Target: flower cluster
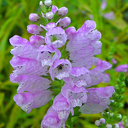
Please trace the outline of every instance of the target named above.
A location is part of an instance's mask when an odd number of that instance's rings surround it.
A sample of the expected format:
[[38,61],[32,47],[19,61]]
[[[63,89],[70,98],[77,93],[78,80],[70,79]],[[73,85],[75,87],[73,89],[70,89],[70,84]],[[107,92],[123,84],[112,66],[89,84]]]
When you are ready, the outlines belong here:
[[[53,5],[51,0],[40,1],[41,12],[42,16],[35,13],[29,14],[29,19],[34,22],[36,22],[41,24],[39,25],[32,24],[27,26],[27,31],[33,35],[29,39],[29,41],[17,35],[10,38],[10,42],[13,47],[10,53],[14,55],[10,62],[14,70],[10,77],[11,81],[19,84],[17,91],[18,94],[14,96],[14,100],[19,107],[28,113],[34,108],[40,107],[47,103],[53,97],[52,92],[49,88],[54,85],[52,83],[59,80],[63,82],[62,88],[58,94],[54,99],[53,104],[49,109],[43,119],[41,124],[41,128],[60,128],[61,126],[65,127],[65,122],[68,118],[70,111],[73,116],[74,114],[74,107],[80,107],[79,111],[86,114],[93,113],[98,113],[103,111],[110,106],[110,98],[115,90],[113,86],[97,88],[92,88],[93,85],[97,85],[101,82],[109,82],[110,79],[108,74],[104,71],[111,68],[111,64],[107,62],[94,57],[94,55],[100,54],[102,44],[99,40],[101,37],[101,33],[95,29],[96,25],[94,21],[88,20],[84,23],[82,27],[77,30],[73,27],[67,27],[71,22],[70,18],[64,16],[68,13],[68,9],[64,7],[59,8]],[[40,23],[42,20],[47,22],[42,22],[43,24]],[[54,23],[53,20],[58,20]],[[94,68],[90,67],[94,66]]]

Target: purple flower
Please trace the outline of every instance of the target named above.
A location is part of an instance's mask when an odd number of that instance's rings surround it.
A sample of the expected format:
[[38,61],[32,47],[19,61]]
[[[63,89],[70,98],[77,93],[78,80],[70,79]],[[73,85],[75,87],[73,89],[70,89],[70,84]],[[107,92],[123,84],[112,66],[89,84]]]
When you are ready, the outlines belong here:
[[[64,85],[61,90],[62,95],[64,96],[71,105],[72,107],[81,106],[82,106],[82,103],[85,103],[87,100],[87,93],[86,95],[87,92],[85,88],[83,87],[81,87],[73,86],[67,83],[67,84]],[[73,112],[72,113],[73,115]]]
[[45,40],[47,45],[51,45],[56,48],[62,47],[66,42],[67,38],[67,35],[66,35],[64,30],[60,27],[54,27],[56,28],[49,29],[46,34]]
[[84,67],[80,68],[78,67],[74,67],[76,68],[72,68],[71,74],[69,78],[64,78],[64,81],[68,83],[70,82],[73,86],[76,85],[77,87],[86,86],[86,85],[91,83],[91,78],[89,74],[90,71]]
[[55,77],[60,80],[61,79],[63,79],[65,77],[69,77],[71,70],[71,62],[70,64],[69,60],[59,59],[61,60],[56,60],[51,67],[50,66],[49,72],[51,76],[51,79],[54,80],[54,76]]
[[127,64],[123,64],[118,66],[115,68],[116,73],[117,72],[128,72],[128,65]]
[[38,75],[38,76],[42,75],[46,75],[47,67],[42,67],[40,62],[36,61],[37,60],[32,60],[24,58],[18,57],[19,56],[15,56],[11,59],[10,63],[15,70],[13,72],[17,74],[18,75],[26,74],[27,76],[27,74],[32,75]]
[[42,30],[42,28],[36,25],[32,24],[27,26],[27,31],[32,34],[40,34],[40,33]]
[[68,9],[66,7],[62,7],[58,9],[58,13],[57,14],[61,16],[65,16],[68,12]]
[[123,121],[122,121],[118,123],[120,128],[124,128]]
[[59,21],[58,24],[60,27],[64,28],[68,26],[71,22],[71,19],[69,17],[65,17]]
[[11,82],[16,83],[20,84],[19,85],[18,89],[17,87],[17,92],[19,93],[23,93],[25,91],[31,92],[38,91],[42,91],[48,89],[50,86],[51,81],[50,81],[47,79],[39,76],[35,76],[31,75],[30,76],[26,75],[18,75],[18,76],[14,73],[13,72],[10,76],[10,78]]
[[106,1],[103,1],[101,4],[101,9],[104,10],[105,9],[107,5]]
[[75,27],[70,27],[66,29],[65,32],[67,35],[67,40],[71,39],[71,38],[76,32],[76,31]]
[[51,22],[47,24],[46,27],[47,31],[56,27],[56,23]]
[[46,127],[55,128],[60,128],[62,123],[62,121],[63,120],[59,119],[57,112],[58,111],[56,111],[51,107],[50,107],[43,119],[41,123],[41,128],[48,128]]
[[39,15],[35,13],[31,13],[29,16],[29,20],[35,22],[39,20],[40,18],[40,16]]
[[[61,54],[59,50],[58,49],[54,49],[53,47],[46,45],[41,45],[38,50],[39,51],[38,54],[37,60],[40,61],[41,61],[42,65],[42,66],[49,65],[47,66],[52,66],[53,62],[61,57]],[[52,54],[55,53],[54,55]]]
[[29,92],[19,93],[18,94],[13,97],[15,98],[13,98],[17,105],[21,107],[21,109],[22,109],[28,113],[34,108],[36,108],[40,107],[44,105],[48,102],[49,102],[49,101],[52,97],[52,92],[50,90],[46,90],[46,91]]
[[[30,40],[30,44],[35,48],[40,48],[38,47],[45,44],[45,38],[43,36],[37,35],[33,35],[28,39]],[[36,50],[35,51],[36,53]]]
[[85,22],[83,26],[80,29],[79,28],[75,34],[74,33],[70,40],[66,47],[66,48],[70,53],[70,58],[68,59],[72,60],[72,63],[73,67],[78,67],[79,64],[79,67],[86,67],[87,69],[91,68],[95,61],[96,63],[97,59],[98,58],[94,58],[95,53],[96,54],[98,54],[102,51],[100,50],[101,46],[101,42],[98,41],[101,37],[100,31],[99,33],[97,30],[94,30],[96,26],[95,22],[89,20]]
[[111,12],[107,13],[104,14],[104,18],[110,20],[114,20],[115,18],[114,12],[112,10]]
[[58,7],[53,5],[52,6],[52,12],[55,13],[58,11]]
[[110,106],[108,106],[110,103],[110,98],[112,95],[114,91],[114,87],[112,86],[108,86],[110,87],[98,88],[92,88],[86,90],[88,91],[87,95],[88,93],[87,98],[87,102],[81,107],[79,111],[85,114],[88,114],[99,113],[103,111]]
[[117,64],[116,58],[115,60],[113,57],[112,62],[113,64]]
[[14,35],[16,36],[14,36],[9,40],[11,45],[13,46],[13,50],[12,48],[11,53],[12,54],[16,56],[23,57],[23,58],[36,59],[37,58],[37,54],[38,54],[36,50],[31,44],[28,40],[25,39],[20,37],[21,36]]
[[[43,24],[37,25],[32,24],[27,26],[27,31],[33,35],[29,38],[29,41],[16,35],[9,39],[10,43],[14,48],[10,52],[14,55],[10,62],[10,63],[14,69],[13,73],[10,76],[10,80],[14,83],[18,83],[19,85],[17,91],[18,94],[14,95],[14,100],[19,107],[28,113],[34,108],[40,107],[50,101],[52,97],[52,93],[50,89],[56,89],[55,83],[61,80],[60,85],[61,89],[57,96],[53,99],[53,105],[49,109],[43,119],[41,123],[41,128],[58,128],[65,127],[65,123],[70,113],[74,116],[74,108],[78,106],[82,113],[98,113],[104,110],[109,107],[110,102],[110,98],[114,91],[114,87],[96,88],[88,88],[101,82],[107,82],[110,80],[109,75],[104,72],[111,68],[111,64],[105,61],[102,61],[94,56],[101,53],[102,44],[99,40],[101,37],[101,33],[95,29],[96,27],[96,22],[89,20],[85,21],[84,25],[76,31],[75,27],[70,27],[65,30],[63,29],[71,23],[70,17],[61,18],[67,14],[68,10],[65,6],[59,9],[55,6],[52,6],[52,0],[45,0],[44,2],[40,1],[40,5],[42,12],[42,17],[38,17],[38,15],[34,13],[30,14],[29,17],[30,20],[36,22],[39,18],[43,18],[49,21],[48,25]],[[50,20],[55,18],[57,22],[50,22]],[[65,84],[62,86],[63,82]],[[52,85],[52,88],[49,86]],[[91,67],[94,66],[94,68]]]
[[69,115],[71,108],[70,104],[64,96],[60,93],[55,97],[55,98],[53,102],[53,106],[52,104],[53,109],[57,111],[59,119],[67,119]]
[[100,59],[97,65],[94,69],[90,70],[91,83],[88,85],[88,87],[94,85],[98,84],[103,81],[104,82],[109,82],[110,80],[109,75],[105,73],[105,70],[109,69],[113,66],[111,64],[105,61],[102,61]]

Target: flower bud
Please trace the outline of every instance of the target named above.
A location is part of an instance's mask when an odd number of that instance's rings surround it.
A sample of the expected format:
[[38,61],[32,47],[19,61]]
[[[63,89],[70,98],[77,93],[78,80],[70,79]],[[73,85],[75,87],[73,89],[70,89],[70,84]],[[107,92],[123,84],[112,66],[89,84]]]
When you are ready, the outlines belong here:
[[122,88],[126,86],[125,83],[126,82],[121,82],[120,86],[122,87]]
[[116,117],[118,119],[122,119],[122,115],[121,114],[117,114]]
[[58,15],[63,16],[64,16],[68,13],[68,9],[65,7],[61,7],[58,11]]
[[61,21],[60,19],[59,26],[61,26],[63,28],[67,27],[71,22],[71,19],[68,17],[63,18]]
[[105,124],[105,119],[103,118],[101,118],[100,121],[102,124]]
[[123,87],[120,91],[120,94],[122,94],[126,91],[125,90]]
[[52,0],[45,0],[44,2],[45,6],[50,7],[52,4]]
[[111,118],[114,114],[115,113],[110,113]]
[[115,19],[115,15],[113,11],[112,11],[108,13],[106,13],[104,14],[104,18],[110,20],[114,20]]
[[101,116],[104,116],[106,114],[103,112],[101,112]]
[[119,128],[119,124],[114,124],[114,128]]
[[116,73],[117,72],[128,72],[128,65],[127,64],[123,64],[118,66],[115,68]]
[[98,120],[96,120],[95,123],[96,126],[101,126],[101,122]]
[[46,14],[46,18],[50,20],[53,18],[54,14],[53,12],[47,12]]
[[41,27],[40,27],[36,25],[32,24],[27,26],[27,31],[32,34],[40,34],[41,30],[42,31]]
[[113,57],[112,62],[114,64],[118,63],[117,62]]
[[124,107],[124,104],[123,103],[119,103],[118,106],[119,110],[120,109]]
[[119,102],[122,101],[124,99],[124,95],[119,95],[118,99],[115,100]]
[[35,22],[39,20],[40,18],[40,16],[39,15],[35,13],[31,13],[29,16],[29,20]]
[[107,128],[112,128],[112,125],[111,124],[107,124],[106,127]]
[[70,39],[76,32],[76,31],[75,27],[70,27],[66,29],[65,32],[67,35],[67,39]]
[[44,6],[43,5],[43,2],[41,0],[39,3],[40,7]]
[[109,112],[105,112],[108,114],[109,114]]
[[57,6],[52,5],[52,10],[51,11],[55,14],[57,12],[58,8]]

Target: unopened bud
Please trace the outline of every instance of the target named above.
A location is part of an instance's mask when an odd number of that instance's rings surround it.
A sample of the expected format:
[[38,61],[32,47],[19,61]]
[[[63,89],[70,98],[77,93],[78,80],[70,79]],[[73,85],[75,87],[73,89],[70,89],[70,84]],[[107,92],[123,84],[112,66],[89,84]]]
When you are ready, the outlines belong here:
[[121,114],[117,114],[116,116],[118,119],[122,119],[122,115]]
[[125,91],[125,89],[123,88],[121,88],[119,94],[123,94]]
[[108,114],[109,114],[109,112],[105,112]]
[[45,0],[44,2],[45,6],[50,7],[52,4],[52,0]]
[[54,14],[53,12],[47,12],[46,14],[46,18],[50,20],[53,18]]
[[39,15],[35,13],[31,13],[29,16],[29,20],[35,22],[39,20],[40,18],[40,16]]
[[125,83],[126,82],[121,82],[121,85],[119,86],[124,87],[126,86]]
[[60,19],[59,26],[61,26],[63,28],[67,27],[71,22],[71,19],[68,17],[63,18],[61,21]]
[[96,120],[95,123],[96,126],[100,126],[101,124],[102,123],[98,120]]
[[43,2],[41,1],[40,0],[39,4],[42,8],[43,5]]
[[103,112],[101,112],[101,116],[102,116],[106,113]]
[[58,11],[58,15],[63,16],[64,16],[68,13],[68,9],[65,7],[61,7]]
[[40,27],[36,25],[32,24],[27,26],[27,31],[32,34],[40,34],[41,30],[42,31],[41,27]]
[[112,61],[113,64],[116,64],[117,63],[116,59],[113,58]]
[[119,128],[119,124],[114,124],[114,128]]
[[111,124],[107,124],[106,127],[107,128],[112,128],[112,125]]
[[115,113],[110,113],[111,118],[114,114]]
[[57,12],[58,8],[57,6],[52,5],[52,10],[51,11],[55,14]]
[[76,30],[75,27],[70,27],[66,29],[65,32],[67,35],[67,39],[70,39],[74,34],[75,32],[76,34]]
[[100,121],[102,124],[105,124],[105,119],[103,118],[101,118]]

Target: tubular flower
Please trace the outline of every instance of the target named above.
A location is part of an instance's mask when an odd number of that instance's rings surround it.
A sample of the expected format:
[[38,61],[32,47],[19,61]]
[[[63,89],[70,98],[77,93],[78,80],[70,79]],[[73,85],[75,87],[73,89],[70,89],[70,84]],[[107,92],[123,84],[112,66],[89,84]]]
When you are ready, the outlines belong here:
[[[68,9],[65,7],[59,8],[53,5],[51,0],[45,0],[43,3],[41,0],[40,4],[42,17],[36,14],[37,13],[32,13],[29,17],[30,21],[36,22],[36,25],[28,25],[27,30],[29,33],[33,34],[29,39],[29,41],[17,35],[13,36],[9,41],[13,48],[10,53],[14,55],[10,62],[14,70],[10,76],[10,80],[14,83],[18,83],[19,85],[17,90],[17,94],[13,98],[17,105],[21,107],[21,109],[28,113],[33,109],[40,107],[44,105],[51,100],[53,96],[53,92],[55,89],[59,90],[56,94],[53,99],[53,105],[49,109],[43,119],[41,123],[41,128],[58,128],[65,127],[65,123],[70,113],[74,115],[74,107],[80,107],[79,111],[83,113],[98,113],[104,110],[109,107],[110,102],[110,98],[114,91],[114,87],[94,88],[90,87],[98,84],[101,82],[109,82],[110,79],[108,74],[105,73],[105,71],[111,68],[111,64],[96,57],[94,56],[101,53],[102,43],[98,40],[101,38],[101,34],[96,28],[96,23],[91,20],[87,20],[82,27],[77,30],[73,26],[65,29],[71,22],[70,18],[65,16],[68,12]],[[37,25],[38,21],[41,23],[41,21],[45,21],[42,24]],[[55,85],[59,81],[59,86]],[[44,12],[44,6],[46,7]],[[92,66],[96,66],[93,69]]]

